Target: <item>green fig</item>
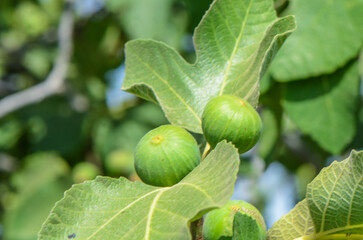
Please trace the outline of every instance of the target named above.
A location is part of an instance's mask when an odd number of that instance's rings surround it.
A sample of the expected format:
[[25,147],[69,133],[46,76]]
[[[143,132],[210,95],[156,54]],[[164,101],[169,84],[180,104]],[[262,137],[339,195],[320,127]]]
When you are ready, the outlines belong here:
[[124,176],[128,177],[129,176],[135,172],[134,165],[134,155],[132,151],[130,151],[122,149],[118,149],[118,150],[113,151],[108,154],[105,160],[104,165],[105,168],[110,175],[115,177]]
[[95,178],[96,176],[100,174],[100,170],[97,167],[97,166],[91,163],[87,162],[81,162],[77,164],[76,164],[73,169],[72,172],[72,178],[75,183],[79,183],[83,182],[87,180],[91,180]]
[[[203,234],[204,240],[217,240],[221,239],[226,240],[232,239],[234,231],[234,219],[237,212],[251,217],[250,219],[257,227],[252,229],[257,229],[257,232],[253,233],[254,239],[250,240],[264,240],[266,237],[266,226],[263,218],[259,211],[252,205],[244,201],[238,200],[230,200],[226,205],[221,208],[210,211],[207,215],[204,220],[203,229]],[[251,229],[243,229],[239,229],[239,232],[246,231],[251,231]],[[245,224],[251,226],[251,222],[250,224]]]
[[196,141],[193,136],[184,129],[173,125],[163,125],[149,132],[141,139],[136,148],[135,153],[135,168],[137,173],[144,183],[156,186],[170,186],[176,184],[198,165],[200,161],[200,152]]
[[262,126],[261,120],[255,109],[246,101],[238,97],[230,95],[222,95],[212,99],[207,104],[202,115],[202,127],[204,135],[208,143],[209,143],[213,149],[218,143],[224,139],[233,143],[238,150],[240,154],[250,150],[257,142],[259,138]]

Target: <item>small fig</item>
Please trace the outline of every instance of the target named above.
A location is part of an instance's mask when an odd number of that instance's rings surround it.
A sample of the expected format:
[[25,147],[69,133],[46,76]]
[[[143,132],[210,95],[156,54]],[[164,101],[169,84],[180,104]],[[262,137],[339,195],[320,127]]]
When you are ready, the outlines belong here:
[[156,186],[170,186],[176,184],[198,165],[200,160],[200,152],[196,141],[193,136],[184,129],[173,125],[163,125],[149,132],[141,139],[136,148],[135,155],[135,168],[138,175],[145,183]]
[[259,138],[262,126],[261,120],[258,114],[252,106],[246,101],[238,97],[230,95],[222,95],[212,99],[207,104],[202,115],[202,128],[206,139],[213,149],[220,141],[225,139],[233,143],[241,154],[251,149],[257,142]]
[[87,162],[81,162],[77,164],[76,164],[73,169],[72,172],[72,178],[75,183],[79,183],[83,182],[87,180],[91,180],[95,178],[96,176],[100,174],[100,170],[94,164]]
[[104,165],[105,168],[110,175],[115,177],[124,176],[128,177],[129,176],[133,173],[135,172],[134,165],[134,155],[132,151],[130,151],[122,149],[118,149],[118,150],[113,151],[108,154],[105,160]]
[[203,234],[204,240],[214,240],[223,239],[225,240],[232,239],[233,233],[233,225],[235,216],[237,212],[248,215],[254,220],[258,226],[258,233],[254,236],[259,236],[255,239],[266,239],[266,226],[263,218],[259,211],[252,205],[244,201],[238,200],[230,200],[226,205],[221,208],[213,210],[207,214],[204,220],[203,229]]

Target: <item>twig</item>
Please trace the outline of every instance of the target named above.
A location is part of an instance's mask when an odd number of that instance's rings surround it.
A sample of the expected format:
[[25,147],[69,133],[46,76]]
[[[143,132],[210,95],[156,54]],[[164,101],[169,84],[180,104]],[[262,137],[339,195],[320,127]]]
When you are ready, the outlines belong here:
[[72,39],[74,19],[72,11],[71,4],[68,2],[61,17],[58,30],[59,52],[54,65],[51,71],[47,77],[43,82],[24,90],[5,97],[0,102],[0,118],[1,118],[10,113],[25,106],[36,103],[48,97],[64,90],[64,84],[67,73],[69,62],[72,52]]

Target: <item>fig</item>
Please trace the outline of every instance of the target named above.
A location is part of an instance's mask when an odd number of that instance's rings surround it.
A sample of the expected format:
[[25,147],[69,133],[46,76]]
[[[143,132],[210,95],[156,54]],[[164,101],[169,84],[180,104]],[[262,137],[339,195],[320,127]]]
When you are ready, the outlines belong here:
[[97,166],[91,163],[87,162],[81,162],[77,164],[76,164],[73,169],[72,172],[72,178],[75,183],[79,183],[83,182],[87,180],[91,180],[95,178],[96,176],[100,174],[100,170],[97,167]]
[[260,136],[262,125],[260,117],[254,108],[246,101],[238,97],[230,95],[221,95],[210,100],[207,104],[202,115],[202,127],[204,135],[207,141],[213,149],[220,141],[225,140],[233,143],[238,150],[240,154],[250,150],[257,142]]
[[[213,240],[224,239],[222,240],[232,239],[233,235],[233,225],[235,216],[237,212],[250,216],[254,220],[252,220],[257,226],[258,232],[254,234],[254,239],[266,239],[266,226],[263,218],[259,211],[255,207],[249,203],[241,200],[230,200],[226,205],[221,208],[210,211],[207,215],[204,220],[203,229],[203,234],[204,240]],[[241,232],[245,229],[240,229]],[[247,231],[251,229],[246,229]]]
[[105,160],[104,165],[105,168],[110,175],[114,177],[124,176],[128,177],[129,176],[135,172],[134,165],[134,156],[133,151],[131,151],[123,149],[119,149],[113,151],[108,154]]
[[142,137],[135,150],[135,169],[142,181],[148,184],[156,186],[171,186],[177,183],[198,165],[200,161],[200,153],[197,142],[192,135],[183,128],[172,125],[164,125],[152,130]]

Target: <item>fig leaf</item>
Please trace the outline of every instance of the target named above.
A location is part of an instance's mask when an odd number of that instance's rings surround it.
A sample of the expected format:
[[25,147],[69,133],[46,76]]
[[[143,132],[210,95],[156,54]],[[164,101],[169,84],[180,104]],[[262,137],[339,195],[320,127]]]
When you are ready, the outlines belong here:
[[229,143],[223,142],[219,144],[195,169],[180,182],[174,186],[165,188],[155,187],[138,182],[131,182],[124,178],[116,179],[105,177],[99,177],[95,180],[75,185],[65,193],[65,197],[57,203],[44,224],[39,234],[39,239],[66,239],[70,236],[76,236],[76,239],[145,239],[149,240],[178,239],[182,240],[191,239],[189,228],[189,222],[195,217],[208,210],[223,206],[229,199],[233,192],[239,164],[239,156],[236,149]]
[[328,167],[324,168],[316,178],[308,185],[306,199],[296,205],[294,209],[277,221],[268,232],[267,240],[304,240],[327,239],[363,239],[363,151],[358,152],[352,151],[351,155],[342,162],[334,162]]
[[219,95],[228,94],[235,95],[245,99],[255,107],[258,101],[259,87],[259,80],[275,54],[289,34],[296,28],[293,15],[277,19],[272,0],[215,0],[195,31],[193,39],[197,57],[196,63],[192,64],[185,61],[175,50],[163,43],[150,40],[134,40],[126,44],[126,75],[122,89],[146,99],[160,104],[167,118],[172,124],[186,128],[191,131],[201,133],[201,117],[204,107],[210,99]]

